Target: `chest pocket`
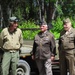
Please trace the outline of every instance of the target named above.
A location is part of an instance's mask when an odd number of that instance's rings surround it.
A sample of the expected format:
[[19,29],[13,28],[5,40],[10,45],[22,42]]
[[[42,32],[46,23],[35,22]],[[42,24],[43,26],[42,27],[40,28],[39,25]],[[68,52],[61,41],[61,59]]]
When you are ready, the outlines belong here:
[[44,37],[42,40],[44,41],[41,43],[45,44],[48,44],[50,41],[49,37]]
[[34,40],[37,45],[39,45],[40,41],[39,43],[39,39],[36,39]]
[[72,34],[71,33],[69,37],[68,35],[69,43],[74,43],[75,39],[74,35]]

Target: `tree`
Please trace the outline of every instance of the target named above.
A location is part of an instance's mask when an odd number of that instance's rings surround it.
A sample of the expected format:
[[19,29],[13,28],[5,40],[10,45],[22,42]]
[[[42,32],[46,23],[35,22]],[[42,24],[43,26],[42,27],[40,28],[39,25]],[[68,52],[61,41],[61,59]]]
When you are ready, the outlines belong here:
[[9,17],[12,16],[16,16],[21,20],[32,20],[37,21],[46,20],[48,24],[49,23],[53,21],[51,20],[55,20],[58,16],[61,17],[65,17],[70,16],[74,17],[75,16],[74,12],[75,12],[74,6],[75,8],[75,0],[0,0],[0,16],[1,20],[0,18],[1,27],[5,27],[8,26]]

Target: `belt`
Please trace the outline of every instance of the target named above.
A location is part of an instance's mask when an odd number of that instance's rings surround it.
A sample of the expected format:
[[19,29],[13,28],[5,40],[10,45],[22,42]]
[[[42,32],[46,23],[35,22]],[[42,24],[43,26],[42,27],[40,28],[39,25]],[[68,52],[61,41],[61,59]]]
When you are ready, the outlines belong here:
[[75,49],[75,48],[70,48],[66,49],[63,50],[71,50]]
[[6,52],[15,53],[16,52],[20,50],[18,49],[2,49]]
[[13,50],[8,51],[11,53],[15,53],[17,51]]

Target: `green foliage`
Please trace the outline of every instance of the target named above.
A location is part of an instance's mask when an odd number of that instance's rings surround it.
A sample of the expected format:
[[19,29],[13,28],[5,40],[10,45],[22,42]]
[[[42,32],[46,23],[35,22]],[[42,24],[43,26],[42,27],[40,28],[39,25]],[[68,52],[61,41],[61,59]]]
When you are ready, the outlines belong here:
[[[62,18],[58,17],[57,19],[52,21],[53,28],[49,31],[54,34],[55,39],[58,39],[60,35],[61,30],[62,32],[63,26],[63,19],[65,18]],[[26,39],[34,39],[35,35],[40,31],[38,30],[24,30],[23,33],[23,38]],[[34,25],[36,24],[32,21],[24,21],[26,22],[21,22],[21,25],[19,25],[19,28],[39,28],[39,26],[38,25]],[[73,27],[75,28],[75,18],[70,17]]]
[[22,16],[23,10],[22,10],[18,8],[17,8],[14,14],[15,14],[15,17],[16,15],[19,19],[20,21],[22,18]]
[[3,29],[0,29],[0,34],[2,30]]
[[62,12],[61,5],[60,4],[56,5],[55,3],[55,6],[57,10],[56,10],[59,16],[62,15],[63,15],[63,10]]
[[59,39],[60,33],[56,32],[52,33],[54,34],[55,39]]
[[[26,39],[34,39],[34,37],[38,32],[40,30],[25,30],[21,31],[23,32],[23,38]],[[23,27],[23,29],[26,28],[39,28],[39,26],[35,25],[35,23],[31,21],[24,21],[26,22],[22,22],[20,26],[18,27],[22,29]]]
[[53,28],[52,31],[55,31],[60,32],[63,27],[62,26],[63,23],[61,18],[59,16],[56,20],[52,21]]
[[[58,39],[61,31],[63,27],[62,25],[63,23],[61,18],[59,16],[56,20],[52,21],[53,28],[49,31],[52,32],[54,35],[55,39]],[[25,30],[21,31],[23,32],[23,38],[26,39],[34,39],[35,35],[40,31],[38,30]],[[39,28],[39,26],[38,25],[34,25],[36,24],[32,21],[23,21],[25,22],[21,22],[21,25],[20,23],[19,28]]]
[[71,17],[75,16],[74,11],[75,13],[75,8],[74,10],[75,4],[75,0],[68,0],[70,1],[66,0],[64,1],[63,2],[62,9],[65,17],[66,16],[71,16],[69,17],[73,16]]
[[62,25],[63,23],[61,18],[59,16],[56,20],[52,21],[53,28],[50,30],[54,35],[56,39],[58,39],[61,31],[63,27]]
[[73,18],[71,18],[71,20],[73,28],[75,28],[75,17]]
[[[57,39],[58,39],[60,35],[61,30],[62,32],[63,26],[63,19],[65,18],[60,18],[59,16],[56,20],[52,21],[53,27],[50,31],[54,34],[56,40]],[[71,18],[73,17],[69,17],[72,23],[72,27],[75,28],[75,17]]]

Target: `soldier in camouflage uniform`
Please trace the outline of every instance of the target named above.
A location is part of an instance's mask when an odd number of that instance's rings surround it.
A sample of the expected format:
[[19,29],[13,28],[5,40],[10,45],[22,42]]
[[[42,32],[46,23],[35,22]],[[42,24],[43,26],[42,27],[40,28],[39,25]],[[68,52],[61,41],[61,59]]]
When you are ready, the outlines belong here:
[[64,30],[60,33],[59,44],[59,55],[60,63],[60,67],[61,75],[67,75],[67,68],[68,70],[70,75],[75,75],[74,68],[74,57],[75,43],[75,31],[74,27],[73,29],[72,26],[71,22],[69,18],[65,19],[64,18],[63,24]]
[[10,17],[9,23],[9,27],[4,28],[1,33],[0,37],[0,41],[1,45],[0,43],[2,50],[3,48],[4,54],[3,53],[2,67],[2,75],[8,75],[9,73],[9,69],[11,65],[11,73],[12,75],[16,75],[16,72],[17,64],[19,60],[19,52],[21,45],[22,47],[23,41],[22,32],[18,27],[17,29],[18,23],[18,21],[16,17]]
[[54,60],[55,52],[56,49],[55,46],[56,48],[55,43],[54,36],[52,35],[53,34],[48,31],[48,27],[46,23],[47,22],[41,22],[40,30],[41,30],[35,37],[33,46],[32,59],[35,59],[39,72],[39,75],[53,75],[52,72],[52,70],[51,61]]

